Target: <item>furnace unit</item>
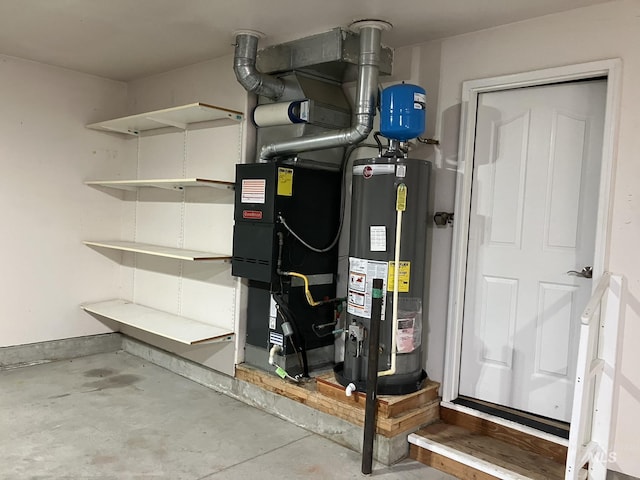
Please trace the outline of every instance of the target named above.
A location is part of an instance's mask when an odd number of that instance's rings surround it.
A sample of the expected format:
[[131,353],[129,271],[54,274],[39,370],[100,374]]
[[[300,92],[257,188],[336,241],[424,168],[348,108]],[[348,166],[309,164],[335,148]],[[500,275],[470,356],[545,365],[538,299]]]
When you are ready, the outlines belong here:
[[[315,365],[333,362],[333,340],[334,305],[331,301],[312,307],[306,299],[304,279],[280,273],[293,272],[306,277],[312,297],[319,302],[335,299],[336,293],[337,245],[325,252],[313,251],[301,242],[307,243],[317,250],[323,250],[334,241],[339,225],[341,176],[339,172],[306,168],[278,161],[274,162],[237,165],[236,178],[235,221],[232,266],[232,275],[249,279],[246,362],[264,368],[269,368],[268,353],[275,344],[283,349],[278,351],[279,365],[288,370],[293,361],[294,369],[300,363],[294,345],[300,350],[304,349],[310,364]],[[294,317],[290,322],[293,332],[292,339],[287,339],[281,325],[289,317]]]

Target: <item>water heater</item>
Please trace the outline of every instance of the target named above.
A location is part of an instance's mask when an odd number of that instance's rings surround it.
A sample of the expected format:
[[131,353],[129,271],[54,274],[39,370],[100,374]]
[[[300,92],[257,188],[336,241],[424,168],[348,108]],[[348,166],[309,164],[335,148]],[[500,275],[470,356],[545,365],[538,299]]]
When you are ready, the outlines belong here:
[[381,117],[381,133],[391,139],[391,147],[378,157],[356,160],[353,164],[347,307],[344,362],[335,367],[336,378],[344,387],[352,382],[359,391],[365,391],[369,350],[368,335],[371,325],[372,281],[376,278],[383,279],[383,295],[384,301],[380,333],[378,371],[378,394],[406,394],[420,389],[426,377],[422,364],[422,334],[428,204],[431,164],[425,160],[408,158],[405,141],[421,134],[424,129],[424,90],[413,85],[402,84],[386,89],[382,94]]

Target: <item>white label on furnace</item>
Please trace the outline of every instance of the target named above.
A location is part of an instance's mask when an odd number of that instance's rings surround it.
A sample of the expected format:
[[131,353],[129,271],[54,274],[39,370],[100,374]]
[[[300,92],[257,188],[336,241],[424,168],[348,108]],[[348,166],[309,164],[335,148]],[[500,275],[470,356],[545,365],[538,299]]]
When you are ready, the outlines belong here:
[[270,297],[269,319],[269,329],[271,330],[275,330],[277,324],[276,320],[277,316],[277,308],[278,308],[275,300],[272,295]]
[[386,231],[386,226],[370,226],[370,252],[387,252]]
[[400,178],[404,178],[406,175],[406,165],[397,165],[396,170],[396,177]]
[[372,289],[374,279],[383,279],[383,293],[382,320],[385,320],[385,308],[388,268],[388,263],[379,261],[350,257],[349,260],[349,281],[347,310],[350,314],[371,319]]
[[270,333],[269,331],[269,340],[271,344],[281,346],[279,347],[284,347],[284,337],[282,334],[275,332],[271,331]]
[[266,196],[266,179],[243,179],[241,189],[241,203],[245,203],[264,204]]

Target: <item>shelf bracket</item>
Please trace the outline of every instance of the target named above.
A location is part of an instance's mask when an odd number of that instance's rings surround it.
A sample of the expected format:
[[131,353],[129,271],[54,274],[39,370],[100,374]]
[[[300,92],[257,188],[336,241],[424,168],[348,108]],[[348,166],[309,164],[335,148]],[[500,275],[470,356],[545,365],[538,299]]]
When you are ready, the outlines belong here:
[[125,134],[129,135],[138,136],[139,134],[138,130],[121,129],[108,126],[104,125],[99,126],[104,130],[108,131]]
[[185,123],[158,117],[145,117],[145,119],[158,123],[162,125],[174,127],[184,130],[188,129],[187,128],[187,124]]

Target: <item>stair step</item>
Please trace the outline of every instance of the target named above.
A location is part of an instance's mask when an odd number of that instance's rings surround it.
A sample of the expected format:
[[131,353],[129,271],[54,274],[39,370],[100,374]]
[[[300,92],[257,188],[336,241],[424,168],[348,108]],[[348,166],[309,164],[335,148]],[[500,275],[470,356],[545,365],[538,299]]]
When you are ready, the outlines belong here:
[[474,432],[464,427],[438,422],[409,435],[410,449],[410,456],[416,460],[465,480],[513,479],[520,480],[551,480],[564,478],[564,464],[556,462],[546,456],[523,449],[513,443]]
[[[489,436],[498,440],[502,440],[510,444],[515,445],[521,448],[547,457],[558,463],[565,464],[567,457],[567,441],[559,437],[555,442],[548,439],[523,432],[502,424],[498,423],[493,419],[469,414],[462,411],[449,408],[445,406],[441,406],[440,413],[441,420],[447,424],[456,425],[467,429],[475,433]],[[552,435],[544,435],[549,439]]]

